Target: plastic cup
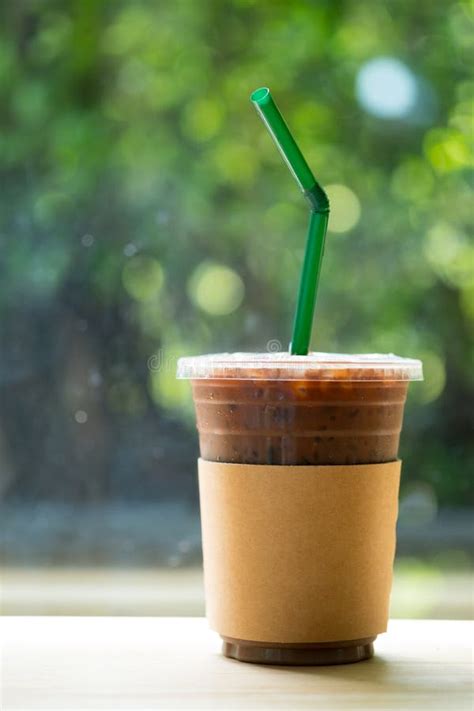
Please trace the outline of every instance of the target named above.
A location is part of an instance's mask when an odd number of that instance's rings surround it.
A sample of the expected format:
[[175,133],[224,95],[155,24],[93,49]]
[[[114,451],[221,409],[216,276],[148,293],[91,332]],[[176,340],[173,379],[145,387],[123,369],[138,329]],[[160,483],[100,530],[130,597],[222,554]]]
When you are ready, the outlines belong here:
[[[389,355],[350,355],[311,353],[307,356],[291,356],[285,353],[250,354],[236,353],[179,359],[178,377],[191,379],[199,437],[201,458],[213,462],[260,465],[353,465],[392,462],[397,459],[404,409],[409,381],[423,379],[420,361]],[[334,643],[286,644],[276,645],[260,641],[224,639],[224,654],[246,661],[283,664],[330,664],[357,661],[373,655],[373,638],[338,641]]]

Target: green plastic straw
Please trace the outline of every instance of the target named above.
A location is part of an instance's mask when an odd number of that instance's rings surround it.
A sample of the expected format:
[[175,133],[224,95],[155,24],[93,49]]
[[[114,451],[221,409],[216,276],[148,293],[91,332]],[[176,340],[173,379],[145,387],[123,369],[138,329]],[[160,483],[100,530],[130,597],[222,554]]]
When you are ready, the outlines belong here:
[[324,248],[325,238],[329,214],[329,202],[327,196],[316,180],[275,103],[268,88],[259,88],[253,92],[250,98],[266,125],[285,161],[311,206],[311,211],[304,259],[300,282],[290,350],[291,354],[304,355],[308,353]]

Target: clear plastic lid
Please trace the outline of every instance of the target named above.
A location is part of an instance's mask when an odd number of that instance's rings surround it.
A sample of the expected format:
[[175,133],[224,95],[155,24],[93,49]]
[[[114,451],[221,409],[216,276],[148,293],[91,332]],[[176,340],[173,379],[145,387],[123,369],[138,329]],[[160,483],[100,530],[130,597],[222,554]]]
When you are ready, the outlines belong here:
[[423,379],[422,364],[420,360],[404,358],[391,354],[335,354],[311,352],[305,356],[290,355],[287,351],[276,353],[225,353],[179,358],[177,368],[177,377],[181,379],[264,379],[295,380],[308,379],[313,380],[382,381],[411,381]]

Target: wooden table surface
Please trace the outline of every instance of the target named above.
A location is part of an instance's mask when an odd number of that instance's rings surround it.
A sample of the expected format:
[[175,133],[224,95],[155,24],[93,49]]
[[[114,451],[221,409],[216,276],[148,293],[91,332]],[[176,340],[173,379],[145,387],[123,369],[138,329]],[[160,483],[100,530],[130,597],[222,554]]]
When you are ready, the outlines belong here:
[[338,667],[266,667],[240,663],[220,656],[220,638],[208,630],[206,621],[198,618],[0,617],[2,657],[1,711],[40,709],[88,710],[95,709],[222,709],[284,709],[290,711],[301,709],[394,709],[438,709],[457,711],[472,708],[471,648],[473,633],[472,622],[392,620],[388,633],[376,641],[376,658],[369,661]]

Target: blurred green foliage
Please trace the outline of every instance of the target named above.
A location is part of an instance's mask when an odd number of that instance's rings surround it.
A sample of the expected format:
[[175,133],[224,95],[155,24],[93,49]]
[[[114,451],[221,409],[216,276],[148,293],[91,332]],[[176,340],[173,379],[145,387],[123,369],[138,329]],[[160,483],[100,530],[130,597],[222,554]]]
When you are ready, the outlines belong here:
[[[307,218],[306,206],[247,98],[256,86],[269,84],[318,179],[329,188],[332,212],[313,338],[314,350],[350,352],[391,352],[424,359],[426,382],[412,386],[403,443],[406,481],[428,484],[441,504],[466,503],[469,495],[469,398],[472,394],[472,323],[474,315],[473,246],[468,237],[472,213],[469,178],[472,167],[472,4],[465,2],[338,0],[206,0],[25,2],[4,4],[0,46],[2,204],[0,306],[4,332],[2,351],[4,469],[9,471],[5,492],[53,496],[66,466],[76,472],[60,495],[96,498],[124,492],[132,481],[138,492],[148,467],[163,467],[162,489],[168,467],[129,455],[130,432],[141,432],[136,449],[147,452],[171,432],[159,424],[170,420],[190,427],[190,389],[174,377],[175,356],[226,350],[264,350],[269,339],[289,340]],[[389,57],[401,63],[400,110],[397,115],[397,88],[368,86],[369,104],[356,92],[362,69],[373,59]],[[113,456],[118,438],[123,444],[127,466]],[[376,111],[385,91],[390,116]],[[136,469],[133,478],[121,478],[121,465]],[[76,481],[88,476],[96,482],[81,488]],[[148,365],[154,354],[161,364],[157,369]],[[39,471],[48,484],[38,485]]]

